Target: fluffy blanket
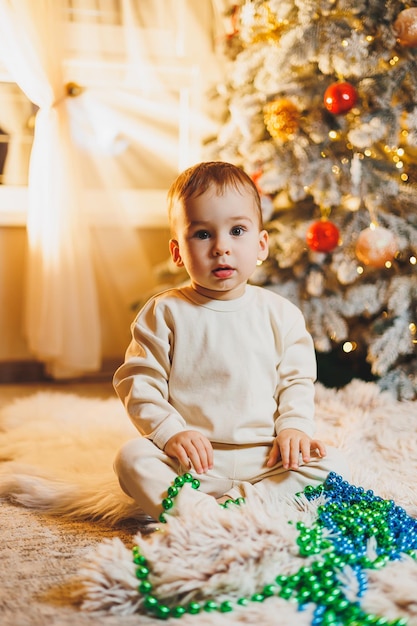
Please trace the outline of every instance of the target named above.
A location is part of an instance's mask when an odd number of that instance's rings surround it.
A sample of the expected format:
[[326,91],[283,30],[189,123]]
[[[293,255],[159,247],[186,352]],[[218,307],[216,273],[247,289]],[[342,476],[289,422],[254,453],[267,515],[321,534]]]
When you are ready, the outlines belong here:
[[101,518],[112,524],[135,516],[141,529],[127,547],[119,539],[103,542],[80,567],[80,595],[83,609],[124,615],[141,612],[141,623],[153,623],[160,618],[176,623],[215,626],[260,622],[267,626],[278,623],[286,625],[377,624],[417,624],[417,564],[414,557],[417,546],[417,496],[415,486],[417,451],[414,434],[417,411],[417,403],[399,402],[373,384],[355,380],[339,391],[317,385],[316,398],[318,437],[344,450],[352,468],[352,483],[364,489],[358,490],[346,484],[334,491],[334,486],[287,501],[267,503],[250,496],[244,504],[223,509],[214,502],[199,510],[187,509],[179,496],[167,523],[151,534],[145,532],[147,519],[137,506],[120,491],[111,466],[116,447],[136,434],[117,399],[100,400],[59,393],[41,393],[16,401],[2,410],[0,417],[0,494],[24,506],[74,518]]

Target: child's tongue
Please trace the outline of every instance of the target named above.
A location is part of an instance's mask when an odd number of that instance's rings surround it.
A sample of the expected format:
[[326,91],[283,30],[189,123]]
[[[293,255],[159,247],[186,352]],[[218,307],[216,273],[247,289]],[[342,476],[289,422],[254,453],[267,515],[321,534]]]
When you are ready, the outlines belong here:
[[220,278],[226,278],[230,277],[233,273],[233,269],[229,267],[226,267],[222,268],[217,268],[214,272],[215,275]]

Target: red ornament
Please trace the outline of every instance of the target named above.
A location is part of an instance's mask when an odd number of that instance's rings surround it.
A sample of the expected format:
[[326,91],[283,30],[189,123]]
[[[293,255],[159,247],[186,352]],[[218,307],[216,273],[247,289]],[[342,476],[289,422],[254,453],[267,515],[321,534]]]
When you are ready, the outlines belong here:
[[391,231],[382,227],[369,227],[361,232],[358,237],[355,249],[356,256],[361,262],[370,267],[377,268],[383,268],[387,262],[392,261],[398,249],[395,237]]
[[321,219],[311,224],[308,229],[306,235],[306,241],[311,250],[318,252],[330,252],[338,245],[340,236],[339,230],[335,224],[326,219]]
[[347,82],[338,82],[329,85],[324,94],[324,105],[329,112],[336,115],[346,113],[353,108],[357,101],[358,94],[354,86]]
[[417,7],[411,7],[400,12],[394,23],[393,28],[395,35],[399,44],[405,47],[413,47],[417,46]]

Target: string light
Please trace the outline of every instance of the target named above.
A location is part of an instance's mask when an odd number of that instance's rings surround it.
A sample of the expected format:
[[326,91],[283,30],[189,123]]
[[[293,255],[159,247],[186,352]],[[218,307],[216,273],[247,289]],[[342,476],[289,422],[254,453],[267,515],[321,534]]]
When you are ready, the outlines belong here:
[[[416,324],[412,322],[412,323],[409,324],[409,329],[412,336],[415,336],[417,332],[417,328]],[[417,344],[417,338],[413,337],[412,339],[412,343],[415,344]]]
[[353,341],[348,341],[343,344],[342,349],[345,353],[349,353],[352,352],[357,349],[357,343]]

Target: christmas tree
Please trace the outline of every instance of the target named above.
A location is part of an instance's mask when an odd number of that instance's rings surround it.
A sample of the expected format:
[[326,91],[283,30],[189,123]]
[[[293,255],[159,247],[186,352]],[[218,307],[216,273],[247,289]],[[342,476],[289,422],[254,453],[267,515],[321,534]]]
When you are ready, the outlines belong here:
[[395,0],[247,0],[229,7],[230,31],[224,42],[228,79],[216,88],[215,103],[223,109],[218,136],[207,141],[207,157],[237,163],[253,178],[261,194],[267,231],[270,235],[270,256],[253,277],[253,282],[276,290],[302,308],[318,354],[331,354],[355,373],[358,362],[368,364],[364,371],[384,389],[388,389],[404,400],[417,397],[417,8]]

